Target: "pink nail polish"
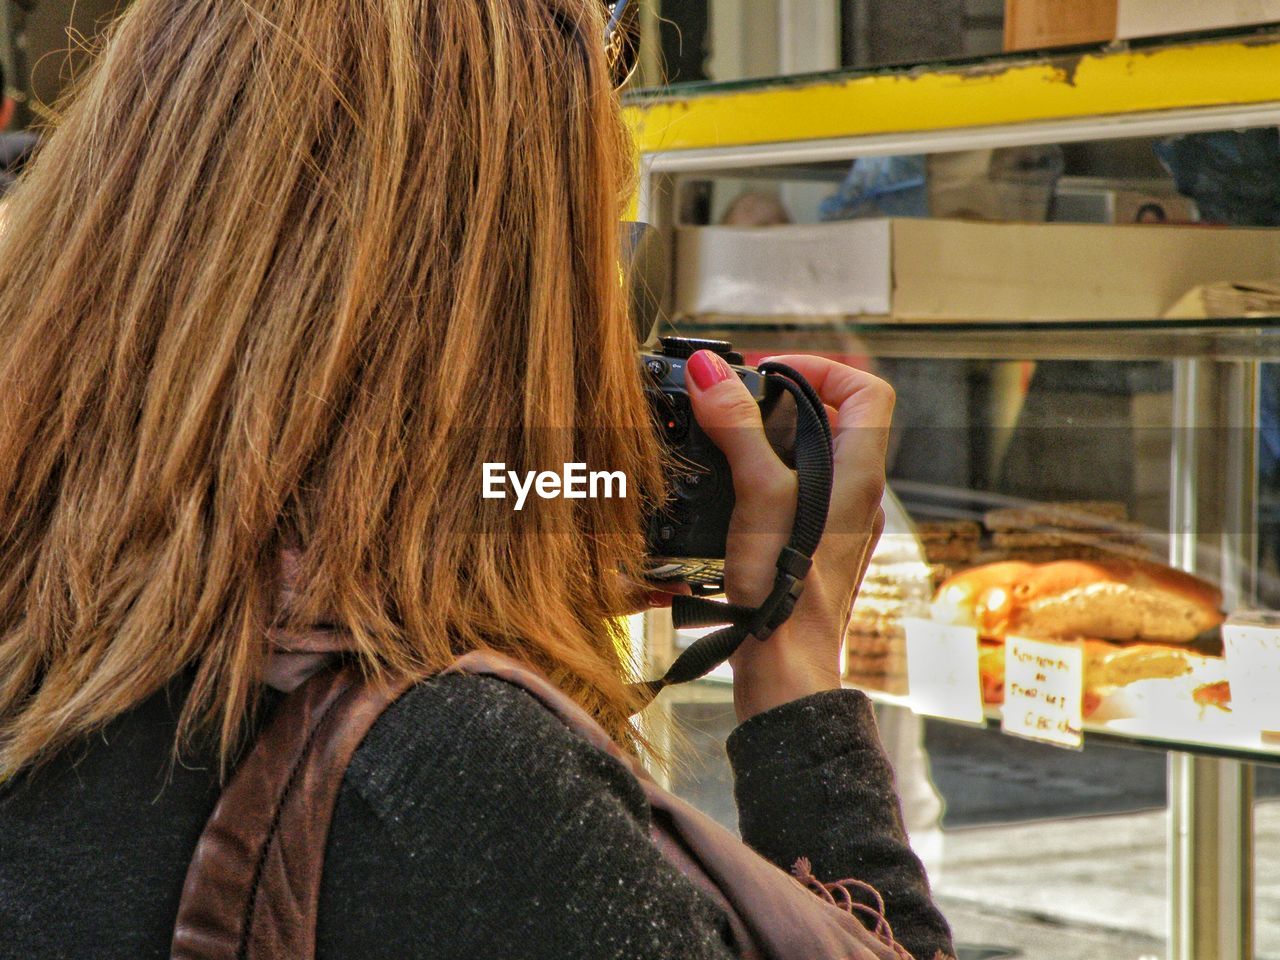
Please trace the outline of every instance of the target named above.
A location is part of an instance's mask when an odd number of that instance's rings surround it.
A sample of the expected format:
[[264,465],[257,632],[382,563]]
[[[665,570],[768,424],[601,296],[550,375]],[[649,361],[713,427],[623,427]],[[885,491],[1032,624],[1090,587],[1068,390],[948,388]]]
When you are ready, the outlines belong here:
[[733,372],[725,361],[718,355],[708,350],[699,350],[690,357],[687,367],[689,374],[698,388],[704,390],[733,377]]

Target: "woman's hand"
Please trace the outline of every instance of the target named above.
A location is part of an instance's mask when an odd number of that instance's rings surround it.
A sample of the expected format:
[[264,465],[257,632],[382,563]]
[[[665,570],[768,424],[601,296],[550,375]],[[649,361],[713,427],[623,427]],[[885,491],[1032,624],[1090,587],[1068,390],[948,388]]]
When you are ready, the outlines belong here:
[[[749,637],[733,656],[735,708],[740,721],[770,708],[810,694],[840,687],[839,653],[852,604],[885,519],[880,505],[885,483],[885,456],[894,401],[893,389],[877,377],[831,360],[809,356],[781,356],[773,358],[794,368],[808,380],[825,403],[834,434],[834,479],[827,526],[792,617],[763,643]],[[776,455],[765,436],[757,403],[722,358],[709,351],[699,351],[690,358],[688,385],[695,417],[702,428],[724,453],[732,471],[736,503],[728,535],[725,572],[726,595],[731,602],[756,606],[766,598],[774,583],[778,553],[789,539],[796,505],[797,479]]]

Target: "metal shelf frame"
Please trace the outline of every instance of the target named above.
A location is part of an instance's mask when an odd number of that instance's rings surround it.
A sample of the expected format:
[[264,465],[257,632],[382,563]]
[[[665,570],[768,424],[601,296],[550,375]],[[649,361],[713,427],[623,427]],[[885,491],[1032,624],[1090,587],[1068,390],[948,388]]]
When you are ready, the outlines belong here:
[[[799,169],[871,155],[912,154],[1171,134],[1280,124],[1280,34],[1127,48],[1123,45],[1053,57],[999,58],[995,63],[850,74],[826,74],[761,83],[636,95],[626,110],[640,151],[639,218],[656,226],[658,241],[645,272],[659,311],[672,301],[671,241],[679,179],[689,174],[738,176],[793,165]],[[1256,489],[1237,478],[1255,477],[1259,363],[1280,358],[1280,329],[1261,321],[1174,332],[1165,324],[980,325],[958,328],[863,326],[854,323],[749,325],[724,318],[720,329],[746,349],[775,349],[784,338],[787,349],[845,352],[854,337],[882,356],[995,359],[1173,359],[1174,366],[1175,440],[1170,464],[1172,564],[1194,571],[1206,554],[1219,557],[1220,569],[1198,571],[1222,582],[1229,603],[1247,603],[1253,595]],[[1252,960],[1252,770],[1240,761],[1169,752],[1169,960]],[[663,667],[674,651],[669,615],[648,617],[642,636],[650,668]],[[1208,425],[1240,429],[1200,430]]]
[[964,325],[892,324],[865,325],[854,322],[758,323],[699,319],[698,334],[730,341],[742,349],[752,352],[774,350],[782,339],[790,349],[802,352],[833,352],[849,354],[860,348],[877,357],[926,359],[1041,360],[1100,360],[1121,361],[1203,359],[1225,362],[1243,361],[1280,362],[1280,321],[1244,320],[1229,326],[1172,326],[1168,321],[1010,324],[968,324]]

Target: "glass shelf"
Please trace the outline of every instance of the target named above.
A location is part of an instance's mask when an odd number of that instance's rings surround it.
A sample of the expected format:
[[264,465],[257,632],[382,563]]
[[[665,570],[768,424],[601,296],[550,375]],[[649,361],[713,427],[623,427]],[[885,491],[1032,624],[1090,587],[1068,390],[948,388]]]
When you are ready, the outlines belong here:
[[[1191,730],[1182,730],[1182,737],[1163,734],[1156,728],[1158,720],[1124,722],[1114,721],[1104,724],[1084,722],[1084,748],[1094,743],[1164,751],[1171,751],[1271,765],[1280,765],[1280,743],[1270,743],[1251,738],[1230,727],[1228,713],[1215,719],[1206,730],[1196,731],[1196,736],[1186,736]],[[731,703],[732,677],[725,672],[708,676],[681,687],[671,688],[663,695],[685,703]],[[910,698],[858,687],[846,682],[845,689],[859,689],[875,703],[910,709]],[[985,711],[987,725],[998,729],[1001,718],[1000,708],[988,706]],[[1221,733],[1216,742],[1205,733]]]
[[1170,359],[1182,357],[1228,361],[1239,360],[1280,361],[1280,317],[1218,319],[1174,322],[1163,320],[926,323],[872,322],[861,319],[821,318],[787,321],[748,318],[702,317],[674,321],[662,333],[726,340],[745,351],[775,351],[781,348],[806,352],[850,352],[861,348],[876,356],[939,359],[1020,359],[1030,357],[1041,360],[1091,359],[1108,360]]

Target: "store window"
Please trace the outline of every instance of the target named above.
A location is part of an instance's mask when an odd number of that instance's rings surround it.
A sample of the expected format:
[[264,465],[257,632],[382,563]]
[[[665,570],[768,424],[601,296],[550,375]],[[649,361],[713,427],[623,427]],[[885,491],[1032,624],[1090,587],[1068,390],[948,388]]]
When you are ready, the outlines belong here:
[[[1274,127],[1249,130],[1071,141],[750,164],[682,171],[660,181],[672,218],[673,279],[666,317],[675,332],[732,340],[750,358],[778,352],[820,352],[873,370],[893,382],[899,396],[889,463],[890,499],[936,590],[957,572],[1009,561],[1040,566],[1067,561],[1168,565],[1197,570],[1206,606],[1229,611],[1280,601],[1275,437],[1280,435],[1270,338],[1247,315],[1280,307],[1265,277],[1280,277],[1271,234],[1280,164]],[[1169,941],[1171,875],[1212,886],[1232,865],[1171,844],[1191,780],[1211,769],[1217,789],[1249,779],[1255,794],[1257,884],[1242,895],[1253,898],[1257,956],[1275,952],[1280,921],[1272,866],[1280,850],[1273,814],[1280,810],[1280,748],[1236,729],[1230,710],[1222,636],[1217,626],[1170,641],[1141,634],[1085,639],[1084,749],[1066,750],[1000,732],[1002,646],[983,643],[978,660],[989,720],[984,730],[904,711],[904,635],[892,615],[912,604],[913,587],[878,574],[875,562],[845,645],[848,682],[874,692],[914,838],[967,956],[1163,958],[1185,947]],[[731,824],[730,786],[718,745],[734,718],[712,682],[674,712],[692,728],[701,760],[676,776],[676,787]],[[882,568],[903,569],[890,529]],[[1181,756],[1193,756],[1192,775],[1169,777]],[[1247,775],[1237,763],[1257,753],[1269,759]],[[1235,829],[1246,823],[1224,807],[1220,827]],[[1223,899],[1213,908],[1230,917],[1237,906]]]

